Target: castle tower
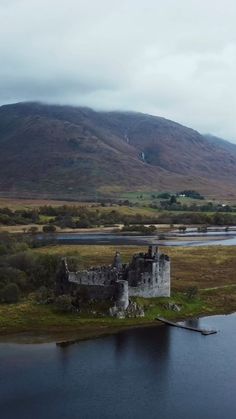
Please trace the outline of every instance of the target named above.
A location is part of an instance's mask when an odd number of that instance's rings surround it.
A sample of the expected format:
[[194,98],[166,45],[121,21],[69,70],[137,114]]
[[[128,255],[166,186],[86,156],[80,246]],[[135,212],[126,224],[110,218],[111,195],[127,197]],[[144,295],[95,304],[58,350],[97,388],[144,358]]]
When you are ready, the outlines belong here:
[[129,304],[129,289],[128,282],[125,280],[120,280],[116,282],[117,290],[117,296],[116,303],[119,308],[123,310],[126,310]]
[[148,256],[150,259],[154,257],[155,253],[155,246],[151,245],[148,247]]
[[121,270],[122,268],[122,263],[120,253],[117,251],[114,257],[114,258],[113,262],[112,267],[116,268],[117,270]]

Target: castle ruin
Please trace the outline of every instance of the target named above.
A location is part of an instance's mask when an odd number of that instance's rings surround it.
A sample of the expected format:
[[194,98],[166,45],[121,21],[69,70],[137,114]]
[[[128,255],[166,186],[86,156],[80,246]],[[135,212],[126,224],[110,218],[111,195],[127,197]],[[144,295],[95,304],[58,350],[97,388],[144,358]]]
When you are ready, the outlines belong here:
[[120,253],[116,252],[112,265],[106,266],[95,267],[85,270],[80,270],[76,272],[70,272],[68,268],[66,260],[64,260],[65,274],[63,281],[60,284],[60,288],[59,292],[64,293],[72,290],[85,289],[89,298],[100,299],[113,299],[116,305],[121,309],[126,310],[129,304],[129,297],[133,296],[138,297],[138,296],[147,298],[156,297],[170,297],[170,260],[168,256],[159,252],[157,247],[153,246],[149,246],[147,253],[139,253],[134,255],[130,263],[126,264],[122,264]]

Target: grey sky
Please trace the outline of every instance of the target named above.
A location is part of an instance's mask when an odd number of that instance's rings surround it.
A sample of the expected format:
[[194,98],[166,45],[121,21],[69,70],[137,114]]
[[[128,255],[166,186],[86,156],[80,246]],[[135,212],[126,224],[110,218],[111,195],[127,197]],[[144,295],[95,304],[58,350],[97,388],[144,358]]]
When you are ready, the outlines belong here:
[[236,142],[236,4],[235,0],[23,0],[0,0],[0,100],[1,104],[27,100],[39,100],[55,103],[91,106],[100,109],[109,109],[136,110],[163,116],[175,120],[204,132],[210,132]]

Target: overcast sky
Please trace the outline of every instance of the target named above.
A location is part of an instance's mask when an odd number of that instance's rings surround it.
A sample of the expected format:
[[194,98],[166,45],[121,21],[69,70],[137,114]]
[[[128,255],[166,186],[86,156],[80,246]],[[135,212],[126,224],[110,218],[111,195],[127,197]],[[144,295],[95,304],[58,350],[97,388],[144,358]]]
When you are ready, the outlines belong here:
[[195,128],[204,133],[211,133],[236,142],[236,0],[231,0],[0,0],[0,104],[22,101],[35,100],[64,104],[84,105],[100,109],[136,110],[166,117]]

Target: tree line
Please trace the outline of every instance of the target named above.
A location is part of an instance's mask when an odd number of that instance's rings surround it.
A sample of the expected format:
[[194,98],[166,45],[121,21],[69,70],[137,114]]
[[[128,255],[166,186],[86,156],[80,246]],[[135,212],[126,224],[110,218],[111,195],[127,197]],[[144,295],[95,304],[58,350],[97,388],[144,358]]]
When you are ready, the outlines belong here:
[[[38,253],[33,250],[37,243],[32,240],[24,236],[2,233],[0,235],[0,303],[15,303],[22,297],[29,295],[31,293],[35,293],[39,300],[43,299],[50,302],[50,299],[55,298],[54,291],[57,277],[60,273],[61,265],[61,257],[57,255],[45,253]],[[67,257],[71,269],[76,270],[78,267],[79,256]]]
[[[113,226],[117,224],[131,225],[154,224],[198,224],[221,225],[231,225],[236,224],[236,216],[233,212],[233,208],[229,206],[221,206],[208,203],[200,206],[201,212],[198,207],[194,204],[187,207],[177,202],[176,197],[172,197],[167,201],[161,202],[162,209],[153,205],[150,206],[157,210],[150,214],[126,214],[116,209],[105,209],[96,207],[94,208],[82,206],[80,207],[67,205],[56,207],[48,206],[44,206],[37,209],[21,210],[12,210],[8,208],[0,208],[0,224],[9,226],[18,225],[44,225],[43,230],[46,234],[55,232],[57,227],[64,228],[86,228],[104,226]],[[24,230],[30,233],[37,233],[37,227],[33,226]]]

